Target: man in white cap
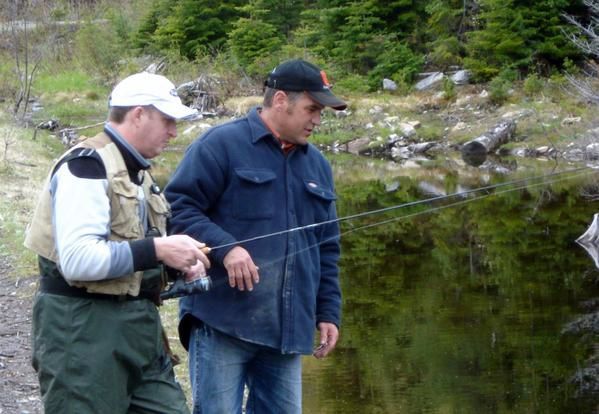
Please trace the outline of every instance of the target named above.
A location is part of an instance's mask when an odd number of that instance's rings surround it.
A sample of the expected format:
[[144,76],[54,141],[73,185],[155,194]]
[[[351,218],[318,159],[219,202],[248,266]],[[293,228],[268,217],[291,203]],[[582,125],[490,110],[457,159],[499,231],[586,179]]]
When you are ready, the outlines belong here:
[[194,115],[196,111],[183,105],[172,83],[163,76],[139,72],[123,80],[114,88],[109,101],[109,118],[102,133],[81,143],[63,155],[51,170],[27,233],[25,245],[38,255],[41,278],[33,309],[33,366],[37,372],[46,413],[188,413],[185,397],[174,377],[172,360],[157,308],[160,293],[165,283],[165,266],[183,273],[188,280],[204,275],[210,264],[202,249],[205,245],[185,235],[165,236],[169,207],[160,189],[151,176],[149,159],[157,156],[176,135],[176,121]]

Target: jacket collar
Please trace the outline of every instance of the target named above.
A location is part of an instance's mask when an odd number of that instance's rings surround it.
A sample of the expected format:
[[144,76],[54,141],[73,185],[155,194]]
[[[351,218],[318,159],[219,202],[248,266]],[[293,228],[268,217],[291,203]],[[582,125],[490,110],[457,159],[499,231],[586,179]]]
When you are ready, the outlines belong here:
[[141,170],[148,170],[151,166],[150,162],[146,159],[131,145],[108,123],[105,123],[104,132],[113,140],[119,149],[125,161],[127,167],[130,172],[138,172]]
[[[271,131],[266,125],[261,118],[258,111],[262,109],[261,107],[255,107],[250,110],[247,116],[248,122],[250,127],[252,138],[252,142],[254,144],[263,139],[269,139],[279,145],[279,141],[274,136]],[[308,150],[309,145],[296,145],[296,147],[304,152]]]

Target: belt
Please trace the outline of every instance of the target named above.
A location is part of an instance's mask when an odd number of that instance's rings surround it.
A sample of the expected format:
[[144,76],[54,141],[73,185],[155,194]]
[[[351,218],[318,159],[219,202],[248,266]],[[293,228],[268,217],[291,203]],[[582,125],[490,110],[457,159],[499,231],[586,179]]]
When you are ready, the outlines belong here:
[[65,296],[92,299],[98,299],[115,301],[119,302],[145,299],[154,301],[155,295],[151,295],[146,292],[140,292],[139,296],[134,296],[126,294],[122,295],[116,295],[86,292],[88,291],[84,288],[70,286],[63,278],[47,277],[42,276],[40,279],[40,292]]

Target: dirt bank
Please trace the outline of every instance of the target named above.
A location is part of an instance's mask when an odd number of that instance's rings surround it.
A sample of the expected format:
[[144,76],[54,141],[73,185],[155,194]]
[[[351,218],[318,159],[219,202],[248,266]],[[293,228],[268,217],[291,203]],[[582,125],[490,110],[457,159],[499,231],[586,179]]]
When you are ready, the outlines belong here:
[[31,347],[30,342],[31,316],[31,304],[36,275],[25,279],[16,279],[11,266],[5,257],[0,256],[0,414],[35,414],[43,412],[40,399],[37,378],[30,364]]

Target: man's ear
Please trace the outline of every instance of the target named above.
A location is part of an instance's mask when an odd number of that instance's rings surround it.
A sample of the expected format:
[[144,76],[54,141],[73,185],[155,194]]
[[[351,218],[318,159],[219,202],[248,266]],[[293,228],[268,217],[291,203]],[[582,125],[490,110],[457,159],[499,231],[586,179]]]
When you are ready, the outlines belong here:
[[140,124],[142,115],[143,115],[144,109],[144,108],[140,106],[136,106],[126,114],[126,116],[125,120],[126,120],[137,126]]
[[286,110],[288,103],[288,96],[284,91],[278,90],[274,94],[273,98],[272,105],[274,109],[279,111],[282,110]]

